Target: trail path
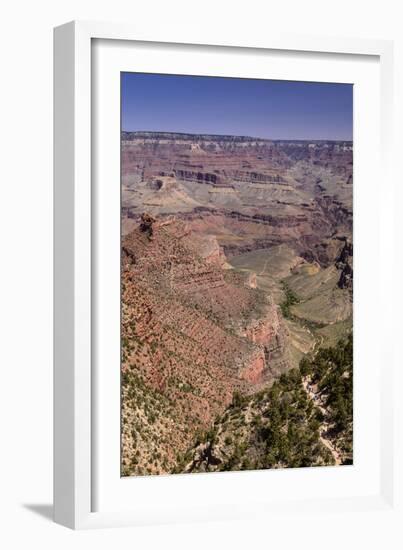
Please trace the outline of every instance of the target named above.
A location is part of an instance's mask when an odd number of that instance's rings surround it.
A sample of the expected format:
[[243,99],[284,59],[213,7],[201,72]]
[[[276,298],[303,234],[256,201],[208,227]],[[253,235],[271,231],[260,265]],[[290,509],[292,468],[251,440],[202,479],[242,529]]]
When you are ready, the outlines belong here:
[[[324,341],[324,337],[322,335],[314,335],[310,328],[308,327],[306,327],[309,332],[315,340],[314,346],[312,350],[312,357],[314,358],[317,354],[319,352],[320,348]],[[319,336],[320,340],[317,339],[318,337]]]
[[269,259],[266,259],[263,267],[259,274],[259,275],[263,275],[266,271],[267,266]]
[[[328,448],[332,455],[335,461],[336,465],[341,465],[342,461],[340,453],[327,436],[327,433],[329,426],[327,422],[323,422],[325,423],[319,428],[319,437],[322,443]],[[316,392],[314,390],[312,386],[309,382],[307,378],[303,378],[302,381],[303,386],[308,396],[313,402],[316,407],[321,411],[325,418],[326,418],[327,413],[320,395]]]

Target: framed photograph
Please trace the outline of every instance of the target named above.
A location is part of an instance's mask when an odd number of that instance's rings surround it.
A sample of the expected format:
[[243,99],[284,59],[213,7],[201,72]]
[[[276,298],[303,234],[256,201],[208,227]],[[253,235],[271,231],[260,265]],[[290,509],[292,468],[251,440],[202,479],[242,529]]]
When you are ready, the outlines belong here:
[[393,274],[382,268],[384,255],[393,253],[391,152],[392,90],[392,45],[388,42],[280,35],[228,37],[153,36],[124,25],[72,22],[55,30],[55,521],[76,528],[263,516],[267,513],[334,510],[393,511],[394,484],[393,409],[393,347],[385,323],[393,287]]

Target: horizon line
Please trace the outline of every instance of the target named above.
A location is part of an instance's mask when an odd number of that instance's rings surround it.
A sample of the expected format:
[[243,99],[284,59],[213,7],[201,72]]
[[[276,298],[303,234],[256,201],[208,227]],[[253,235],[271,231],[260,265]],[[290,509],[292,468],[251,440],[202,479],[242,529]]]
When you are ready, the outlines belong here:
[[184,136],[201,136],[224,137],[232,137],[245,138],[251,140],[274,141],[295,141],[318,142],[348,142],[353,143],[353,139],[342,138],[338,139],[326,138],[273,138],[254,136],[239,134],[220,134],[204,132],[185,132],[177,131],[155,130],[127,130],[121,129],[121,133],[129,133],[136,134],[134,133],[163,134],[176,134]]

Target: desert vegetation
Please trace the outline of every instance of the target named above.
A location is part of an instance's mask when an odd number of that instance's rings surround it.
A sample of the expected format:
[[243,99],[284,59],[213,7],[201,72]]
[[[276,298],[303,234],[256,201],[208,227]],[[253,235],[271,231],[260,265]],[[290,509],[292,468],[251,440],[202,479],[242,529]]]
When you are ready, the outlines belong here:
[[199,436],[195,447],[187,452],[174,471],[218,471],[316,466],[352,463],[352,426],[353,422],[352,397],[352,336],[345,341],[339,341],[335,347],[321,349],[314,358],[303,358],[299,368],[294,368],[283,374],[269,388],[247,397],[235,393],[231,404],[210,430]]

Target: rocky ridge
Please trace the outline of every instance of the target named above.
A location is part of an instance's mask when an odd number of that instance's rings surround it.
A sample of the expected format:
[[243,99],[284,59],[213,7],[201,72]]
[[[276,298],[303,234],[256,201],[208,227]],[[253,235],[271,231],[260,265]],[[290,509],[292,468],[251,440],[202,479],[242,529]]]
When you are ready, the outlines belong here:
[[138,227],[125,237],[122,244],[122,290],[123,468],[125,474],[168,473],[174,467],[177,453],[183,452],[191,443],[197,430],[207,429],[214,419],[231,401],[234,390],[248,394],[273,379],[273,372],[286,370],[289,366],[284,342],[287,333],[278,308],[247,283],[242,275],[225,269],[225,257],[211,236],[204,247],[200,247],[200,234],[194,238],[186,223],[175,219],[159,221],[149,214],[144,214]]

